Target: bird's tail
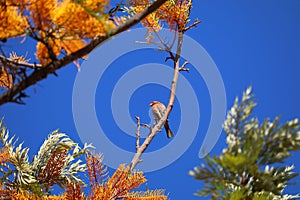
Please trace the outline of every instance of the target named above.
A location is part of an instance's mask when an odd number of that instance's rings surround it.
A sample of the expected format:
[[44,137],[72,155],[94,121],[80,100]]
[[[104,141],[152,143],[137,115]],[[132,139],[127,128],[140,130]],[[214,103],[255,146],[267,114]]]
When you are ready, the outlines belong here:
[[174,134],[171,130],[169,126],[168,121],[167,120],[164,126],[167,134],[168,139],[169,138],[174,137]]

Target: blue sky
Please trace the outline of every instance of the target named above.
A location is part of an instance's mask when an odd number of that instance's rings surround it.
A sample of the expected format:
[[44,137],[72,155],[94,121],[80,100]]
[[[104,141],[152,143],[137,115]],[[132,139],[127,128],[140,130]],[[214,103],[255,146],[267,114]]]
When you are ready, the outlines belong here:
[[[187,35],[201,44],[211,57],[218,68],[224,83],[227,101],[227,108],[231,107],[236,96],[240,96],[249,85],[253,86],[255,97],[258,103],[254,113],[261,121],[268,117],[272,119],[280,113],[282,122],[300,117],[299,107],[300,97],[298,86],[300,85],[300,55],[300,33],[299,18],[300,1],[296,0],[285,1],[281,0],[273,1],[269,0],[261,1],[241,1],[235,0],[227,1],[223,0],[217,1],[199,0],[194,2],[192,18],[199,18],[202,22],[198,27],[189,31]],[[30,98],[26,100],[26,105],[6,104],[0,108],[0,115],[5,117],[5,123],[9,129],[11,134],[16,134],[25,145],[31,148],[30,154],[35,154],[42,143],[49,133],[57,128],[66,133],[77,142],[81,142],[79,135],[74,122],[72,110],[72,92],[77,73],[76,67],[72,65],[58,71],[58,77],[51,76],[28,90]],[[211,114],[210,94],[203,78],[191,67],[191,72],[183,75],[193,86],[199,100],[200,115],[199,128],[196,136],[182,156],[170,165],[157,171],[146,173],[149,189],[165,188],[171,199],[202,199],[192,195],[204,185],[187,174],[187,172],[204,161],[198,158],[198,153],[209,125]],[[115,123],[109,108],[114,85],[122,76],[135,66],[147,63],[158,63],[165,64],[164,59],[167,54],[145,49],[140,51],[134,51],[118,57],[104,73],[97,86],[95,98],[95,108],[99,122],[108,138],[116,145],[128,151],[134,151],[134,139],[128,135]],[[149,103],[153,100],[159,100],[166,103],[169,95],[168,89],[157,84],[147,84],[137,89],[130,98],[129,105],[130,116],[133,120],[135,115],[139,115],[144,123],[149,123],[151,119],[149,115]],[[170,117],[170,124],[175,134],[179,127],[181,112],[178,98],[175,103],[175,107]],[[156,136],[148,151],[158,150],[169,143],[164,132]],[[219,154],[225,146],[225,135],[223,132],[210,154]],[[287,164],[295,164],[295,172],[300,172],[299,152],[289,158]],[[16,47],[17,52],[27,52],[31,55],[35,47],[27,40],[26,46],[21,48]],[[296,178],[298,182],[294,185],[287,187],[286,192],[295,193],[300,191],[300,178]],[[115,158],[105,157],[104,163]],[[102,58],[100,56],[97,63],[101,63]],[[9,45],[17,44],[13,42]],[[171,62],[166,62],[169,66]],[[195,114],[191,112],[191,117]]]

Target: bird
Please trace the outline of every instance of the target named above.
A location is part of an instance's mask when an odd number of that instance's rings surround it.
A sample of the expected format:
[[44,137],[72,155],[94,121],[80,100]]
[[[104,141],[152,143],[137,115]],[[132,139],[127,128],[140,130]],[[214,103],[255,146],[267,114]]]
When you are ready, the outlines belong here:
[[[152,101],[150,104],[150,105],[152,108],[152,113],[156,122],[157,123],[158,123],[165,113],[166,112],[166,108],[165,105],[157,101]],[[174,134],[171,130],[168,123],[168,119],[167,119],[164,125],[165,131],[166,129],[167,137],[170,138],[174,136]]]

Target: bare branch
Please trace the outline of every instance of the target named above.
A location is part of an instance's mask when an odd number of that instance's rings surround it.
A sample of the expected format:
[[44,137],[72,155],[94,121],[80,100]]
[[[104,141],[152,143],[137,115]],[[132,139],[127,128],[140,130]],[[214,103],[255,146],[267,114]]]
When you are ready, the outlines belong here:
[[184,29],[184,31],[186,31],[194,27],[196,27],[200,22],[201,24],[201,21],[197,19],[193,22],[194,23]]
[[150,132],[152,131],[152,127],[150,125],[146,124],[142,124],[142,126],[147,128],[151,131]]
[[0,105],[5,104],[3,103],[11,102],[17,94],[29,87],[46,78],[50,74],[54,73],[55,71],[80,58],[88,54],[92,51],[98,46],[110,38],[122,32],[127,30],[134,25],[138,23],[143,19],[149,14],[159,8],[167,0],[156,0],[148,7],[142,12],[131,18],[123,24],[112,30],[104,36],[98,37],[92,41],[87,45],[81,49],[62,58],[53,61],[45,67],[36,70],[24,80],[21,81],[13,87],[4,93],[0,97]]
[[175,99],[176,88],[178,80],[180,56],[182,47],[183,37],[184,31],[180,31],[178,37],[178,41],[177,46],[176,55],[174,58],[174,71],[169,100],[169,102],[164,115],[156,124],[151,130],[150,134],[148,136],[144,141],[142,145],[139,147],[130,164],[130,170],[132,171],[140,161],[140,159],[143,153],[147,148],[153,139],[156,134],[160,131],[162,127],[165,123],[173,107]]
[[180,66],[179,71],[185,71],[189,72],[189,68],[185,68],[186,65],[190,63],[187,61],[185,61],[181,67]]
[[19,62],[6,57],[2,55],[0,55],[0,59],[2,63],[12,65],[19,66],[23,66],[29,68],[34,69],[42,67],[42,65],[34,63],[32,64],[23,62]]
[[166,58],[166,62],[168,59],[168,58],[174,60],[174,56],[171,49],[172,49],[173,44],[174,46],[174,42],[176,39],[176,32],[175,30],[175,35],[173,40],[171,46],[168,46],[162,39],[158,33],[155,29],[151,27],[152,30],[155,34],[159,40],[160,42],[164,47],[163,51],[164,50],[167,51],[170,55],[170,56]]
[[184,71],[189,72],[190,69],[188,68],[179,68],[179,71]]
[[135,117],[137,121],[137,125],[136,140],[136,151],[138,151],[140,144],[140,125],[141,127],[140,121],[140,117],[139,116],[135,116]]

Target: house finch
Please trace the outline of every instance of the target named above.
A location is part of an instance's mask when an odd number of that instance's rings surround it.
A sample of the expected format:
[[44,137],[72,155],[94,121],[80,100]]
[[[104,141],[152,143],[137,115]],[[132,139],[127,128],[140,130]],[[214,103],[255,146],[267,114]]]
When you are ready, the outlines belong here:
[[[158,123],[165,113],[166,112],[166,108],[165,105],[157,101],[154,101],[150,103],[151,108],[152,106],[152,111],[154,118],[156,122],[157,123]],[[167,137],[169,138],[174,136],[174,135],[170,128],[168,123],[168,119],[167,119],[164,125],[165,131],[166,129]]]

